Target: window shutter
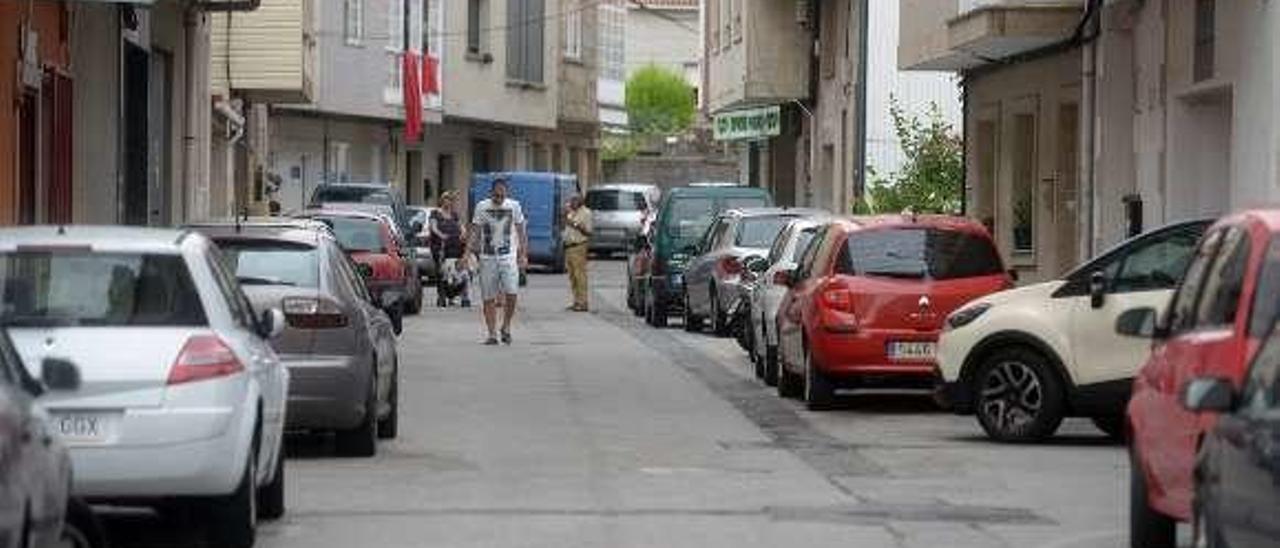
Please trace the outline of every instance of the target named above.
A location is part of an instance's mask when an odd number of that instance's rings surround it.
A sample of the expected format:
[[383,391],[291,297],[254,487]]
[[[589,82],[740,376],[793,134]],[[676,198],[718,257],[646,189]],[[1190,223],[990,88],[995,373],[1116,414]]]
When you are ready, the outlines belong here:
[[507,78],[520,81],[523,77],[522,67],[523,63],[522,39],[524,34],[524,27],[522,23],[524,19],[524,2],[520,0],[508,0],[506,39],[507,61]]
[[527,33],[527,45],[526,50],[529,56],[529,61],[525,78],[528,82],[543,83],[543,67],[545,56],[545,33],[546,21],[544,15],[545,0],[527,0],[528,6],[526,33]]

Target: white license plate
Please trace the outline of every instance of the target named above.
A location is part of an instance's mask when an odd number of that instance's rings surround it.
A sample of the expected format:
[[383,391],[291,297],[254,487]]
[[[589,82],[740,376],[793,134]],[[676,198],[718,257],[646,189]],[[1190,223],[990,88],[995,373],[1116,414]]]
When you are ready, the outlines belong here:
[[52,426],[63,441],[69,445],[98,445],[108,443],[114,439],[119,418],[118,414],[99,412],[54,412],[52,416]]
[[888,343],[887,354],[889,359],[896,360],[908,360],[915,361],[932,360],[936,359],[937,349],[937,344],[934,342],[910,341],[896,341]]

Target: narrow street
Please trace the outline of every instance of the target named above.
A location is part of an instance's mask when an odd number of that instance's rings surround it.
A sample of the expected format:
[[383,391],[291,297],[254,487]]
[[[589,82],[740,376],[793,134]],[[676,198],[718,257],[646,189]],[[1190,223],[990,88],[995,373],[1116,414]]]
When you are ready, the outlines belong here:
[[[481,346],[477,310],[431,309],[408,323],[402,341],[402,429],[400,440],[381,445],[379,457],[368,460],[335,458],[323,440],[291,439],[288,467],[289,512],[284,520],[260,529],[260,547],[441,546],[691,546],[1119,547],[1126,537],[1127,465],[1123,448],[1107,441],[1085,421],[1069,422],[1049,444],[1034,446],[997,445],[987,441],[972,418],[942,414],[922,395],[880,394],[848,398],[837,411],[813,414],[753,381],[746,357],[731,340],[646,327],[622,307],[623,262],[597,261],[593,266],[596,311],[587,315],[564,313],[566,283],[563,277],[532,275],[512,348]],[[185,545],[183,526],[116,517],[110,524],[123,546]],[[155,531],[169,528],[173,536],[159,541]],[[133,535],[147,543],[129,544]]]

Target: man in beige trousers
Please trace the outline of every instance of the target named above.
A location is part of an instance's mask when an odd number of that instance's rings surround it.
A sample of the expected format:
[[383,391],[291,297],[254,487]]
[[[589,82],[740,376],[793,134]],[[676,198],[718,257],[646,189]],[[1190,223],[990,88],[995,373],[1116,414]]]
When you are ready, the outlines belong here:
[[567,310],[578,312],[588,312],[588,252],[590,239],[592,232],[592,211],[584,205],[582,196],[575,196],[569,200],[563,232],[566,265],[571,283],[573,303]]

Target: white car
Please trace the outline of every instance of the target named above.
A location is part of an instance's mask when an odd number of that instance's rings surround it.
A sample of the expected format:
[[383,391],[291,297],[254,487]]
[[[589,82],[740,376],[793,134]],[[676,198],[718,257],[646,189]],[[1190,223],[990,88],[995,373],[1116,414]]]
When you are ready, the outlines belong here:
[[779,272],[789,272],[795,269],[802,254],[823,222],[815,217],[793,219],[776,238],[765,260],[769,267],[757,277],[757,282],[751,287],[749,308],[750,313],[749,326],[753,344],[749,345],[756,375],[771,386],[776,385],[778,373],[778,336],[776,330],[776,317],[780,304],[788,289],[787,285],[774,282]]
[[0,288],[4,289],[0,316],[26,364],[62,359],[77,365],[82,375],[79,390],[51,392],[38,401],[72,455],[75,494],[96,502],[147,503],[178,498],[200,502],[214,546],[252,546],[258,517],[277,518],[284,512],[283,431],[288,374],[267,340],[279,333],[286,320],[277,308],[256,315],[232,274],[226,270],[215,245],[202,235],[186,231],[114,227],[69,227],[0,229]]
[[1103,432],[1116,437],[1122,434],[1124,412],[1134,375],[1148,354],[1150,342],[1115,334],[1117,316],[1129,309],[1146,306],[1162,311],[1190,261],[1198,241],[1211,221],[1199,220],[1170,225],[1125,241],[1058,280],[1018,288],[979,299],[956,310],[946,320],[938,351],[939,383],[935,394],[940,403],[959,414],[975,414],[986,434],[995,440],[1019,442],[1039,440],[1052,435],[1066,416],[1090,417]]

